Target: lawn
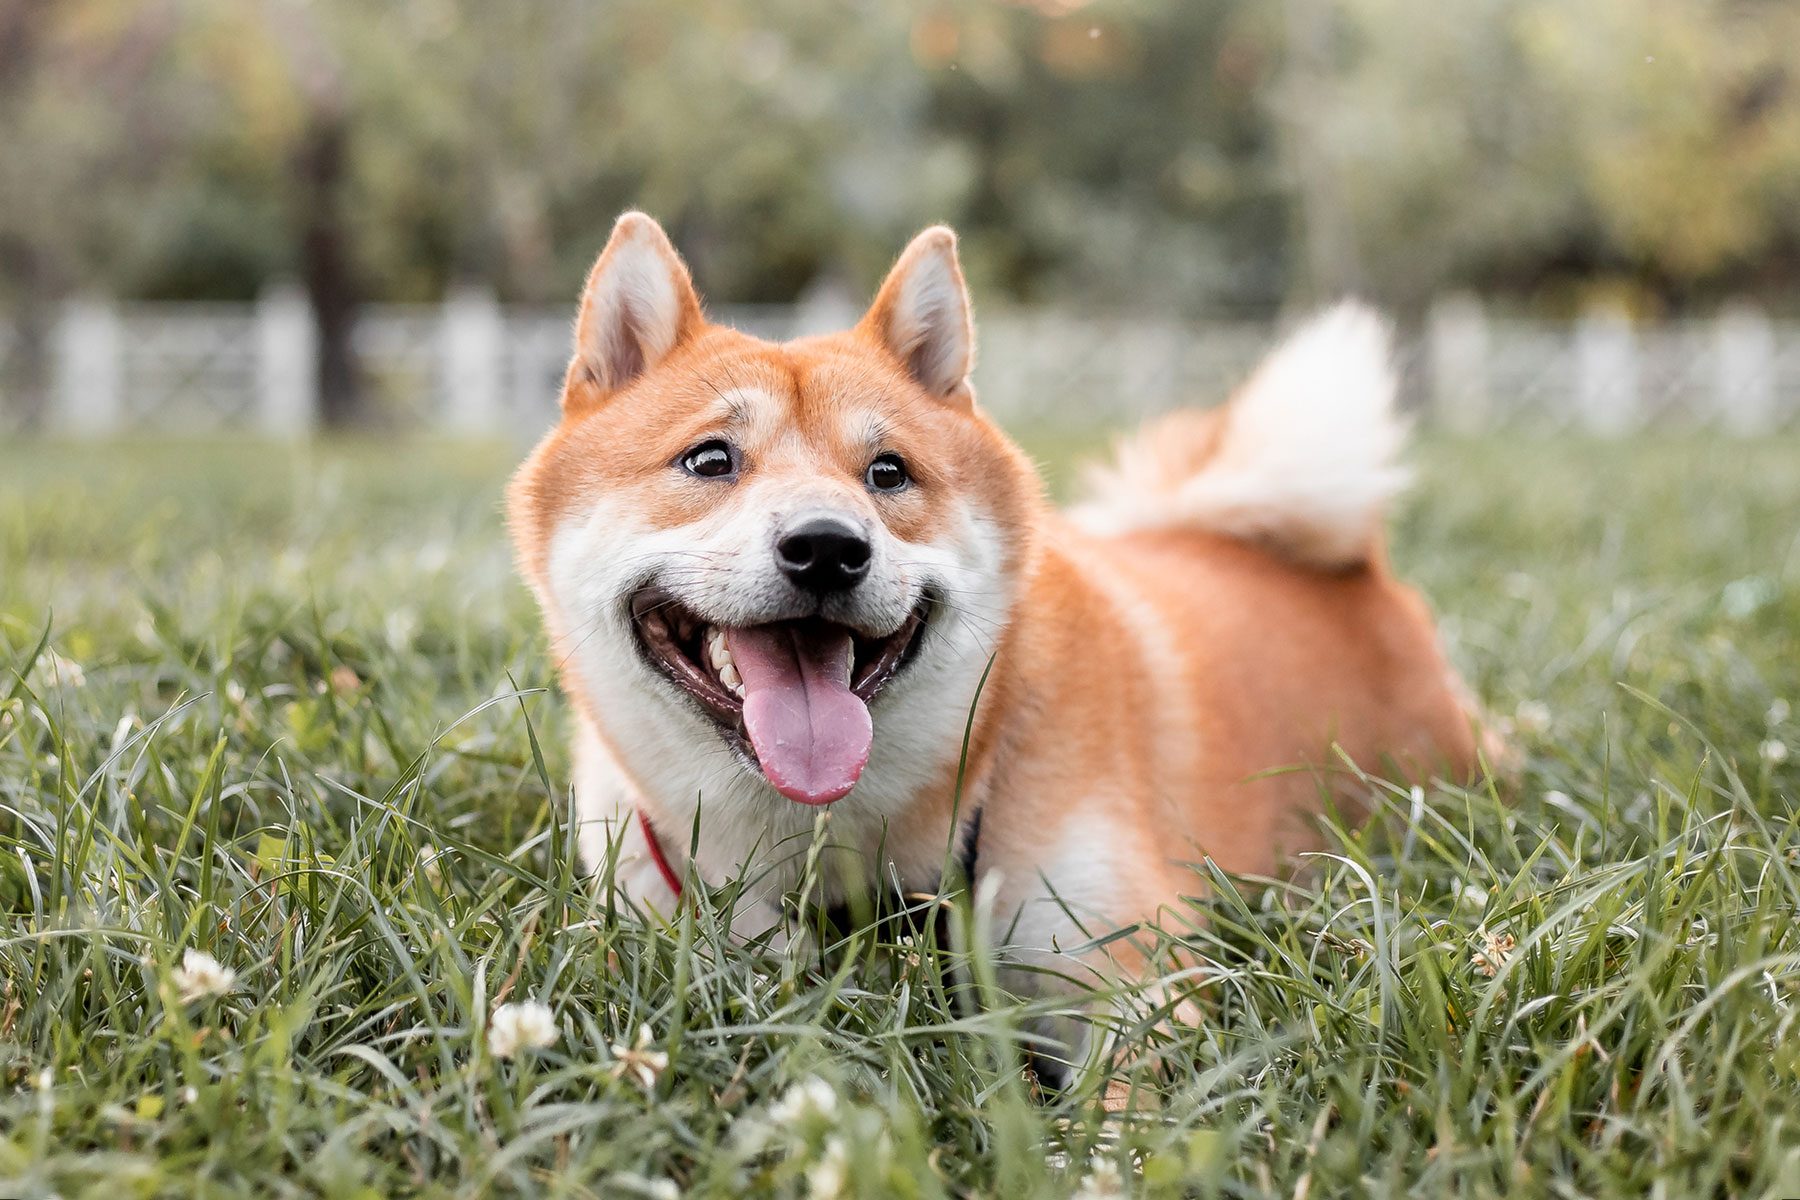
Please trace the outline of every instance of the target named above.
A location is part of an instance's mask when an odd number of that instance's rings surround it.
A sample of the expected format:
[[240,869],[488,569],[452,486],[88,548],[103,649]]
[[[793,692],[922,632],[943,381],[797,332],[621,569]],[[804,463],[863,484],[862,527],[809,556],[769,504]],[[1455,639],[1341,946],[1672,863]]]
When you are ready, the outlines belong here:
[[[1422,478],[1397,519],[1394,555],[1443,613],[1446,643],[1488,706],[1516,727],[1517,778],[1488,791],[1382,789],[1379,815],[1292,881],[1261,888],[1213,881],[1199,1028],[1126,1027],[1140,1050],[1117,1072],[1136,1089],[1128,1115],[1107,1114],[1098,1075],[1058,1099],[1036,1095],[1021,1070],[1021,1005],[996,994],[962,906],[945,941],[854,929],[816,958],[764,958],[721,937],[719,906],[705,897],[671,926],[644,922],[580,879],[558,819],[566,810],[565,710],[499,528],[498,487],[517,450],[398,441],[283,449],[229,443],[0,448],[0,1195],[1056,1196],[1421,1195],[1800,1195],[1800,828],[1800,436],[1753,444],[1672,433],[1628,442],[1428,440],[1417,454]],[[553,1010],[554,1044],[506,1060],[485,1030],[497,1004],[531,1000]],[[952,995],[965,985],[989,992],[979,1011]]]

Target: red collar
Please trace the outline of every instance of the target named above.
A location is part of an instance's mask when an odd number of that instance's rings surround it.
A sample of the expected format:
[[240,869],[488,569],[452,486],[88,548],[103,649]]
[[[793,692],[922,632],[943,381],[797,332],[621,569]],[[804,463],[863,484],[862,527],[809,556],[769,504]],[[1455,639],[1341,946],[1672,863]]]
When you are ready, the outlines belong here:
[[[683,894],[681,876],[674,870],[665,853],[653,826],[641,806],[636,812],[653,861],[664,881],[679,901]],[[968,887],[973,885],[983,810],[978,809],[963,829],[961,840],[960,865],[963,877],[963,886]]]
[[660,841],[646,813],[639,807],[637,813],[652,859],[664,881],[674,893],[678,901],[681,897],[683,892],[681,878],[672,867],[662,848]]

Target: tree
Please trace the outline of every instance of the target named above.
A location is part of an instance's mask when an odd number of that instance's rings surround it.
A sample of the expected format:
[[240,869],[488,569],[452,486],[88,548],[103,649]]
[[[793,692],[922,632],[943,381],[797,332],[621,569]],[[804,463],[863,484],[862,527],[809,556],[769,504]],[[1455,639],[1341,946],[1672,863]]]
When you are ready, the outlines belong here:
[[1404,0],[1351,0],[1323,18],[1312,0],[1291,0],[1291,7],[1333,25],[1313,49],[1313,86],[1303,96],[1290,89],[1273,95],[1284,141],[1322,173],[1348,228],[1356,282],[1407,308],[1449,285],[1528,294],[1596,278],[1634,281],[1641,296],[1668,301],[1754,283],[1768,255],[1792,251],[1800,228],[1800,94],[1791,49],[1800,37],[1800,12],[1777,0],[1473,0],[1453,5],[1417,5]]
[[168,5],[121,6],[97,0],[20,0],[0,7],[0,127],[6,130],[7,152],[0,155],[0,310],[13,320],[18,361],[12,398],[28,422],[42,412],[48,383],[48,341],[57,302],[73,290],[104,287],[118,277],[136,250],[132,219],[140,206],[175,184],[178,173],[167,152],[192,112],[192,95],[174,68],[176,21]]

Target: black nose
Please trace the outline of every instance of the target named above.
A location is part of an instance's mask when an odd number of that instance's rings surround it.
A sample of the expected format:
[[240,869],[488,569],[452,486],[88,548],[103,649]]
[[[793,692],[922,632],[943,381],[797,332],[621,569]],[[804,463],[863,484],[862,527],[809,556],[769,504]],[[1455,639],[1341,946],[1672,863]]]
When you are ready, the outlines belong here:
[[835,516],[815,516],[801,519],[778,537],[775,546],[775,557],[784,574],[799,587],[820,594],[848,590],[858,585],[868,572],[871,555],[870,541],[859,527],[844,518]]

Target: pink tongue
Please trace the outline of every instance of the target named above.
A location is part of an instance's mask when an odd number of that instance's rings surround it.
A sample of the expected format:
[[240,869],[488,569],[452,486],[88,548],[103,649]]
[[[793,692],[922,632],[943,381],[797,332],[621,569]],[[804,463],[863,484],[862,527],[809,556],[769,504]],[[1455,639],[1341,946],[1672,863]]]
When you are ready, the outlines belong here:
[[817,626],[773,625],[725,630],[725,639],[745,688],[744,723],[759,763],[769,782],[785,797],[808,805],[828,804],[843,797],[856,783],[869,756],[873,725],[864,702],[852,693],[847,682],[853,649],[849,632]]

